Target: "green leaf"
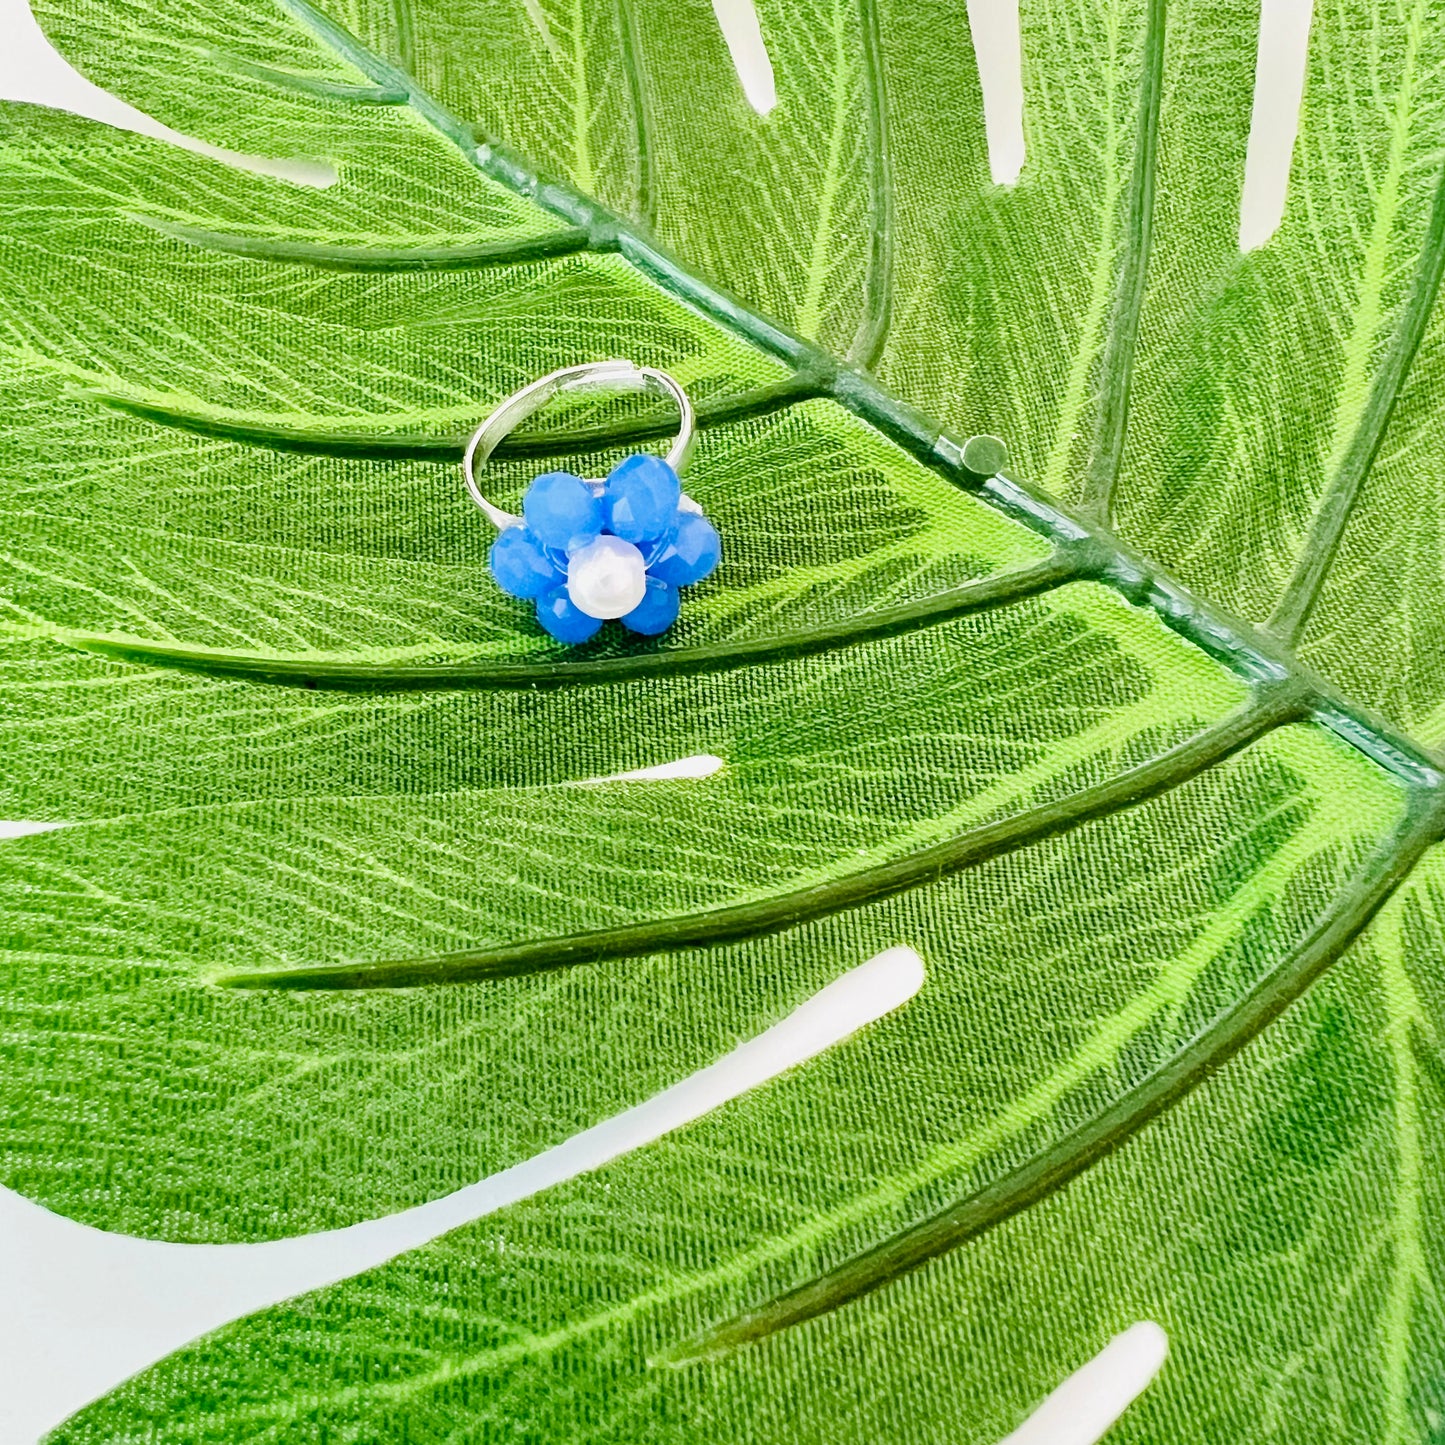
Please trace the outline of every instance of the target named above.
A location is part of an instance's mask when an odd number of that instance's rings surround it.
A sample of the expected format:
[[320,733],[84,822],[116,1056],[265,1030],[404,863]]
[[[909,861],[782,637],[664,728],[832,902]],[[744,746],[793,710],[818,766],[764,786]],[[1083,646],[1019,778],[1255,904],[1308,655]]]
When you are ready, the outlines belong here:
[[[1082,871],[1070,840],[1044,845],[1025,869],[1002,860],[975,877],[931,886],[925,897],[932,925],[912,934],[926,957],[940,962],[916,1005],[766,1092],[691,1129],[673,1151],[657,1150],[471,1227],[358,1281],[238,1326],[141,1381],[66,1437],[154,1431],[160,1439],[227,1438],[244,1407],[247,1430],[342,1429],[372,1439],[465,1413],[478,1435],[518,1418],[540,1439],[593,1427],[601,1438],[636,1439],[678,1415],[677,1433],[688,1437],[689,1398],[720,1411],[741,1438],[829,1438],[841,1415],[782,1385],[808,1386],[836,1354],[862,1348],[854,1306],[809,1326],[810,1351],[800,1354],[787,1335],[705,1366],[648,1368],[647,1360],[695,1338],[717,1320],[814,1268],[831,1236],[857,1245],[954,1201],[986,1198],[991,1181],[1015,1179],[1039,1155],[1067,1146],[1105,1097],[1148,1094],[1155,1071],[1271,957],[1285,955],[1309,923],[1312,893],[1346,881],[1359,840],[1397,811],[1389,790],[1363,787],[1349,818],[1328,816],[1298,769],[1348,762],[1312,736],[1289,734],[1140,811],[1089,828],[1096,867]],[[933,1358],[958,1373],[969,1348],[926,1314]],[[1029,1395],[987,1405],[975,1434],[987,1439]],[[1068,1347],[1041,1330],[1034,1370],[1050,1371]],[[916,1128],[876,1133],[874,1116],[916,1110]],[[884,938],[907,914],[891,910],[860,925]],[[1163,837],[1176,844],[1181,862],[1160,870],[1153,852]],[[1030,1042],[1001,1063],[996,1043],[1004,1029]],[[779,1149],[777,1141],[807,1138],[817,1147]],[[872,1391],[861,1378],[846,1392],[865,1401]],[[443,1279],[450,1310],[436,1310]],[[760,1407],[768,1423],[742,1418]]]
[[[760,1031],[858,961],[907,942],[928,971],[916,1000],[806,1065],[652,1146],[343,1283],[235,1323],[158,1364],[60,1429],[63,1439],[997,1440],[1060,1378],[1136,1318],[1165,1324],[1175,1361],[1121,1428],[1125,1439],[1427,1441],[1441,1419],[1442,893],[1437,501],[1442,41],[1425,8],[1355,3],[1316,18],[1300,144],[1280,234],[1243,257],[1235,241],[1254,61],[1254,12],[1188,0],[1022,6],[1029,162],[1012,188],[989,183],[976,69],[957,5],[869,0],[758,6],[780,100],[766,119],[747,107],[706,4],[421,1],[77,6],[53,0],[44,23],[87,74],[173,127],[234,150],[330,159],[337,184],[307,189],[26,106],[3,112],[3,544],[4,816],[62,825],[3,844],[6,1183],[53,1209],[109,1230],[195,1242],[260,1240],[372,1219],[460,1188],[643,1100]],[[487,534],[454,469],[468,429],[510,389],[559,365],[621,354],[668,368],[698,397],[703,430],[688,484],[722,527],[727,559],[666,639],[556,649],[486,579]],[[596,471],[668,425],[645,407],[584,403],[513,440],[487,488],[513,501],[547,455]],[[619,777],[697,753],[721,760],[706,778]]]

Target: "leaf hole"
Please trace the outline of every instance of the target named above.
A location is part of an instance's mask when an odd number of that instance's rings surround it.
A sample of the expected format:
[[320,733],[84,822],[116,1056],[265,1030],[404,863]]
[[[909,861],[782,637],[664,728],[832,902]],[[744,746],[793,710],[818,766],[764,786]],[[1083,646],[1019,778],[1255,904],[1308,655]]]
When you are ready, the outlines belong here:
[[777,94],[774,72],[753,0],[712,0],[713,9],[745,96],[758,115],[765,117],[777,106]]

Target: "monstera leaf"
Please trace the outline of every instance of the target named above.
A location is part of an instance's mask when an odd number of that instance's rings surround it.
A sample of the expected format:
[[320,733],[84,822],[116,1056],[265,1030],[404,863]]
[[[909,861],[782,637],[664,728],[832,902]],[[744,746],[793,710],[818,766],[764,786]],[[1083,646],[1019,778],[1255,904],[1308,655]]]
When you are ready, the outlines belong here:
[[[721,1057],[866,958],[905,943],[926,968],[917,997],[833,1049],[653,1145],[349,1280],[241,1320],[161,1362],[57,1430],[68,1440],[996,1441],[1060,1378],[1135,1319],[1164,1324],[1174,1355],[1118,1436],[1141,1441],[1427,1441],[1445,1417],[1445,994],[1441,776],[1428,748],[1445,736],[1439,285],[1445,36],[1424,0],[1320,7],[1283,226],[1247,254],[1236,239],[1259,12],[1233,0],[1022,4],[1028,158],[1016,184],[992,184],[964,7],[939,0],[762,1],[779,103],[765,118],[748,107],[702,0],[44,1],[41,21],[81,70],[178,131],[244,154],[328,162],[335,184],[305,186],[38,108],[8,107],[3,142],[4,817],[55,826],[4,842],[5,1182],[36,1202],[105,1231],[187,1242],[264,1241],[377,1218],[436,1198],[565,1140]],[[457,482],[461,438],[502,394],[555,366],[617,355],[668,368],[693,390],[705,426],[688,484],[721,526],[727,559],[665,640],[557,650],[486,579],[487,528]],[[503,500],[556,455],[595,471],[668,425],[637,403],[575,406],[517,437],[489,475]],[[693,776],[624,776],[702,754]]]

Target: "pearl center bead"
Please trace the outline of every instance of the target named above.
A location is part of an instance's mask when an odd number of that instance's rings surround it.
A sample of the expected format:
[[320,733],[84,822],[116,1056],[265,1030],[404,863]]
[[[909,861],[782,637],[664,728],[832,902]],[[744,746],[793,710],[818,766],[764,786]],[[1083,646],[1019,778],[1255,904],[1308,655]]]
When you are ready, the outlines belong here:
[[573,605],[590,617],[608,620],[624,617],[641,603],[646,592],[646,565],[640,550],[633,544],[613,535],[605,534],[572,552],[568,560],[567,591]]

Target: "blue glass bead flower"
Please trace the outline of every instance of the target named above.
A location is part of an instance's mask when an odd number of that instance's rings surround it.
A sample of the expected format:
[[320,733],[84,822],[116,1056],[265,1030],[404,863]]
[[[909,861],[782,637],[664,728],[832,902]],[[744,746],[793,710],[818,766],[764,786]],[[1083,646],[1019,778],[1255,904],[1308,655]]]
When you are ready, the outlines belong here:
[[606,620],[617,619],[632,632],[649,637],[664,633],[679,616],[679,589],[705,579],[718,564],[722,544],[697,504],[683,494],[677,474],[666,461],[646,453],[627,457],[600,483],[563,471],[536,477],[524,497],[522,519],[504,529],[493,544],[489,558],[493,577],[506,594],[534,602],[539,624],[555,639],[571,646],[591,639]]
[[649,575],[676,587],[691,585],[711,574],[719,562],[721,546],[718,532],[700,511],[681,513],[666,546],[657,553],[649,567]]
[[646,454],[635,454],[618,465],[605,480],[602,498],[607,528],[612,534],[634,543],[653,541],[664,535],[676,520],[681,493],[680,481],[675,471],[662,459]]
[[503,529],[491,547],[489,561],[494,578],[503,591],[514,597],[531,600],[565,580],[551,555],[525,523]]
[[603,516],[600,501],[593,489],[583,478],[566,472],[554,472],[537,477],[529,487],[523,502],[523,515],[528,526],[545,547],[568,552],[595,539],[602,530]]
[[537,597],[536,609],[539,622],[555,639],[566,644],[575,645],[587,641],[601,629],[604,620],[585,614],[572,602],[565,586],[556,586]]

